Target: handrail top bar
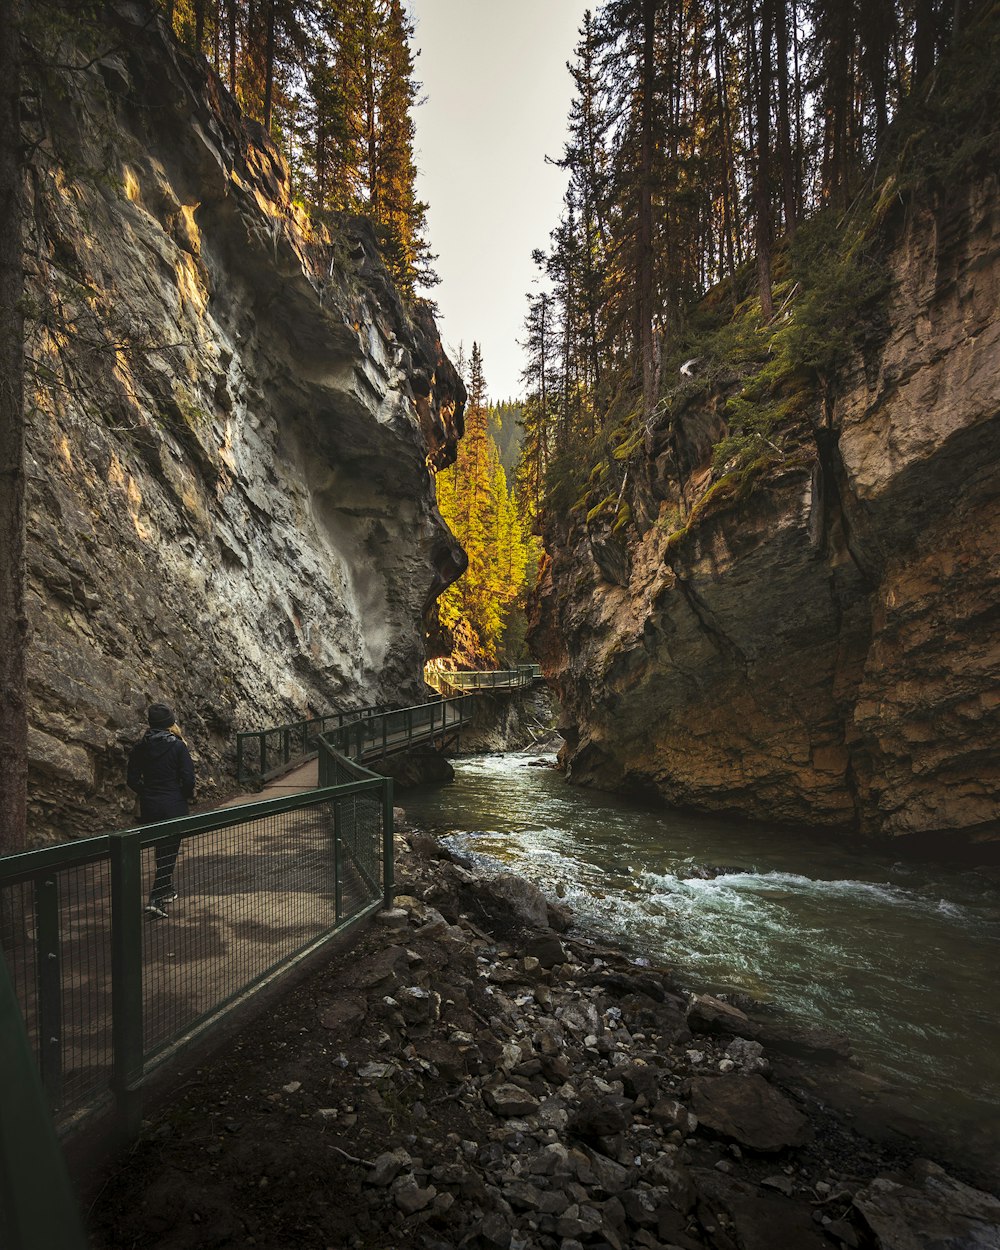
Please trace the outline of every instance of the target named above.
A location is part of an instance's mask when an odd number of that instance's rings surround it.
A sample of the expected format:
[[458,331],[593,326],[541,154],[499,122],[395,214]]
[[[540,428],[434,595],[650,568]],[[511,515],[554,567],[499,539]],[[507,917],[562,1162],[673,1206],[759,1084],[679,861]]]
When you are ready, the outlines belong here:
[[[368,719],[374,720],[409,712],[422,711],[431,707],[438,708],[445,704],[454,703],[465,700],[469,697],[466,693],[430,700],[409,706],[384,710]],[[345,724],[334,729],[322,731],[324,736],[346,730],[358,722],[346,722]]]
[[236,737],[258,737],[263,734],[270,734],[295,730],[310,725],[317,725],[337,717],[358,717],[370,714],[376,714],[389,710],[383,705],[367,705],[360,708],[341,710],[335,710],[318,716],[304,717],[298,720],[262,729],[242,730],[236,730]]
[[150,824],[117,830],[110,833],[48,847],[43,847],[0,857],[0,884],[12,884],[33,878],[44,872],[79,866],[108,858],[111,850],[111,840],[138,834],[141,846],[153,845],[162,837],[178,837],[210,832],[334,799],[378,789],[385,779],[371,773],[368,777],[341,784],[218,809],[191,816],[178,817]]
[[106,833],[67,842],[16,852],[0,857],[0,883],[5,884],[36,875],[41,872],[58,870],[64,867],[76,867],[106,858],[110,850],[110,834]]

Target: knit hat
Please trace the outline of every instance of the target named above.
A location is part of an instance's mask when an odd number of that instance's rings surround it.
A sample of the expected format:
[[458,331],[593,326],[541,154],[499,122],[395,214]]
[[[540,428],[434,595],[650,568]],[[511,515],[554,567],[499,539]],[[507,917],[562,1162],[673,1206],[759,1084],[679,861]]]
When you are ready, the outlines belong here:
[[174,723],[174,714],[170,707],[163,703],[154,703],[149,707],[147,715],[149,726],[154,729],[167,729]]

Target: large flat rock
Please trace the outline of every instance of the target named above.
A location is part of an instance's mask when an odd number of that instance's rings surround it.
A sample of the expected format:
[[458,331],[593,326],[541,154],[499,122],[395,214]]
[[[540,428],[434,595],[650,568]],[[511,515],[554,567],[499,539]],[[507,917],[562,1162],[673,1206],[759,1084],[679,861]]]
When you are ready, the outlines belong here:
[[704,1127],[743,1146],[762,1152],[771,1153],[803,1144],[809,1138],[809,1127],[806,1119],[785,1096],[776,1090],[759,1074],[730,1074],[694,1078],[691,1083],[690,1108]]

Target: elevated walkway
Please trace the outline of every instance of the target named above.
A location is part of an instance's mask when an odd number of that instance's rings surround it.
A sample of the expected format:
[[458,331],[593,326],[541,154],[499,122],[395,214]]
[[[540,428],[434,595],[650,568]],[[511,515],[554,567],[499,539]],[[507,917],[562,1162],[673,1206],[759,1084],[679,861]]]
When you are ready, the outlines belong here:
[[477,695],[522,694],[543,681],[539,666],[523,665],[516,669],[460,672],[438,670],[427,673],[440,692],[440,698],[402,708],[366,707],[352,711],[337,712],[266,729],[238,732],[236,744],[236,771],[239,784],[261,786],[288,773],[291,768],[315,755],[320,737],[326,739],[334,749],[362,766],[423,744],[444,747],[460,739],[462,727],[471,723]]

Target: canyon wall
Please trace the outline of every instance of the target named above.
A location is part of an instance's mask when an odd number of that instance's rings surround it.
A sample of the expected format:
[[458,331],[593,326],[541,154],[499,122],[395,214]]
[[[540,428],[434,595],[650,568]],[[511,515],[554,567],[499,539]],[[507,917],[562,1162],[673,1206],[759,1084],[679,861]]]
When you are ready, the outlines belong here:
[[557,534],[536,605],[532,643],[563,703],[567,767],[573,780],[611,789],[634,787],[681,807],[791,825],[839,827],[874,836],[968,832],[975,838],[997,836],[1000,795],[1000,479],[997,472],[1000,441],[1000,223],[995,175],[908,209],[892,250],[888,323],[878,351],[854,362],[832,394],[815,396],[805,449],[776,463],[752,492],[710,498],[712,448],[726,432],[720,404],[697,400],[649,423],[623,492],[637,521],[613,529],[606,520],[574,519]]
[[430,468],[450,463],[461,431],[465,389],[441,347],[430,313],[403,304],[380,263],[369,226],[354,220],[328,230],[310,222],[292,202],[287,167],[260,128],[245,122],[216,76],[186,57],[148,5],[121,3],[109,14],[104,46],[121,48],[81,70],[49,78],[36,121],[39,142],[33,161],[28,285],[30,389],[28,549],[30,760],[30,833],[33,839],[72,836],[131,822],[131,800],[124,787],[124,757],[142,731],[149,701],[170,702],[197,757],[200,799],[210,799],[229,783],[235,729],[259,728],[333,708],[421,699],[426,628],[436,620],[435,597],[464,568],[464,557],[437,512]]

